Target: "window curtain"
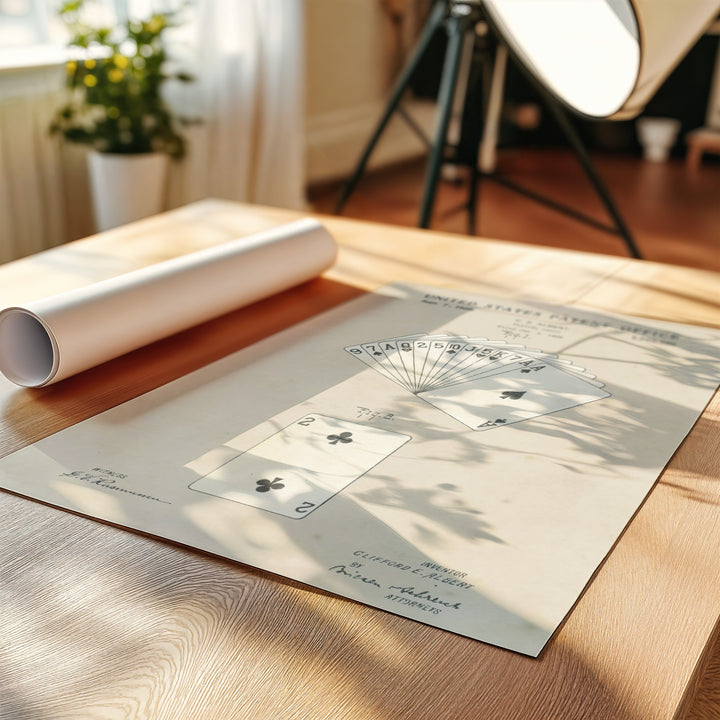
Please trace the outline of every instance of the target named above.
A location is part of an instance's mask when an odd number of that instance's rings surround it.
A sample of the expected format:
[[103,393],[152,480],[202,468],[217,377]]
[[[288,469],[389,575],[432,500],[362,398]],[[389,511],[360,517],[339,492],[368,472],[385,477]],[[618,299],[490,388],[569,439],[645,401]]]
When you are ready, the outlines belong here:
[[[190,84],[168,84],[168,100],[178,113],[198,121],[182,131],[188,139],[188,153],[181,162],[172,163],[167,202],[168,209],[208,197],[302,209],[305,205],[304,122],[304,43],[303,0],[194,0],[184,14],[185,22],[177,31],[170,50],[178,69],[189,71],[196,79]],[[46,132],[53,112],[60,102],[63,72],[58,64],[52,67],[0,71],[0,263],[93,233],[92,213],[82,150],[51,137]],[[126,5],[129,12],[145,15],[154,3],[130,0]]]
[[300,209],[304,206],[304,41],[302,0],[215,0],[195,3],[192,20],[185,27],[190,30],[177,45],[187,44],[193,49],[190,56],[195,82],[173,88],[169,98],[178,111],[199,122],[184,130],[189,142],[187,157],[173,170],[169,201],[174,207],[206,196]]
[[47,128],[60,96],[57,90],[63,80],[60,69],[35,68],[0,73],[0,262],[5,262],[64,242],[66,238],[66,226],[60,153],[57,144],[48,135]]

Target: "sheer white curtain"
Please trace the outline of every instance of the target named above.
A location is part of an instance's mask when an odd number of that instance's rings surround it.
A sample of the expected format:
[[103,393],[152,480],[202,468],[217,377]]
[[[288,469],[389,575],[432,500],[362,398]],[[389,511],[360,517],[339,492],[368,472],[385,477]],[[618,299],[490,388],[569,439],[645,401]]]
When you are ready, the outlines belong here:
[[304,204],[304,41],[302,0],[215,0],[211,2],[197,2],[182,44],[192,47],[190,59],[195,82],[174,90],[170,98],[180,111],[199,119],[200,123],[187,129],[189,151],[183,163],[175,169],[171,183],[170,203],[175,205],[210,196],[300,209]]
[[57,90],[63,79],[58,67],[56,72],[43,68],[0,73],[0,263],[59,244],[66,239],[62,175],[59,147],[49,136],[47,129],[59,96]]
[[[168,191],[168,208],[209,197],[297,208],[304,207],[304,47],[303,0],[196,0],[191,3],[172,52],[181,69],[190,71],[197,80],[187,85],[169,87],[169,99],[180,114],[197,118],[201,123],[183,130],[188,139],[188,155],[179,163],[173,163]],[[0,68],[0,263],[92,233],[92,214],[81,150],[76,146],[59,147],[59,140],[46,134],[51,116],[60,103],[63,73],[57,48],[38,68]],[[150,9],[165,9],[176,0],[115,0],[115,9],[145,16]],[[29,64],[39,65],[33,49]]]

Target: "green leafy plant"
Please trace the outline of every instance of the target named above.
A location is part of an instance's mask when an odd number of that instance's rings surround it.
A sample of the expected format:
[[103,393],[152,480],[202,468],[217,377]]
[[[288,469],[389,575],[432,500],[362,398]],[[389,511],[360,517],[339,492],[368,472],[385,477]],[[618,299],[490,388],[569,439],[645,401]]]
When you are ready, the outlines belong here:
[[178,24],[177,13],[157,13],[144,20],[133,20],[111,27],[92,27],[82,20],[85,0],[63,2],[58,14],[72,35],[69,44],[75,58],[66,63],[66,78],[67,100],[55,115],[50,128],[51,132],[62,134],[68,141],[87,144],[101,152],[130,154],[161,151],[177,158],[185,153],[185,138],[177,131],[177,125],[187,122],[184,118],[175,118],[163,98],[161,91],[163,84],[171,79],[187,82],[193,78],[183,72],[169,73],[164,34],[170,28]]

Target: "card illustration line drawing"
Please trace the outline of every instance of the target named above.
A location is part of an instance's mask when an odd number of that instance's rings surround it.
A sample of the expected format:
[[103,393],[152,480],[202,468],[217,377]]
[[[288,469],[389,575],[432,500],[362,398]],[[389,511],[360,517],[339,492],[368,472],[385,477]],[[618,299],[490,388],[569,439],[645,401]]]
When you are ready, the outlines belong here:
[[389,431],[372,426],[314,413],[307,413],[294,422],[271,435],[192,483],[190,489],[241,503],[296,519],[302,519],[368,472],[412,438],[408,435]]
[[382,375],[475,431],[481,431],[543,416],[610,396],[600,381],[585,369],[555,355],[498,340],[434,334],[430,335],[409,335],[362,343],[343,348],[351,355]]

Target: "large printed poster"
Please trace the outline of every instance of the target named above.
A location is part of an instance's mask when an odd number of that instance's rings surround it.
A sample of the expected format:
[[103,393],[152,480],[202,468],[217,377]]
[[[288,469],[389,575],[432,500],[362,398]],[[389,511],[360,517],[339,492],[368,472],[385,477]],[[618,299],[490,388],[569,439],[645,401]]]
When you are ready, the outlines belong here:
[[720,368],[720,336],[710,329],[416,287],[396,286],[362,297],[0,460],[0,487],[68,509],[246,563],[430,625],[536,657],[574,603],[714,393]]

